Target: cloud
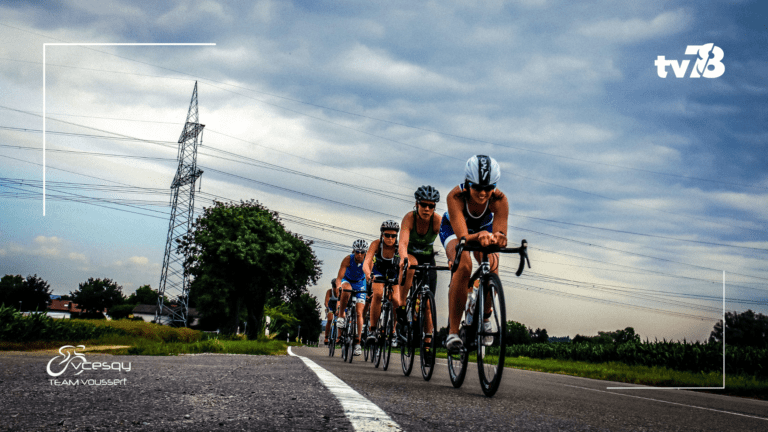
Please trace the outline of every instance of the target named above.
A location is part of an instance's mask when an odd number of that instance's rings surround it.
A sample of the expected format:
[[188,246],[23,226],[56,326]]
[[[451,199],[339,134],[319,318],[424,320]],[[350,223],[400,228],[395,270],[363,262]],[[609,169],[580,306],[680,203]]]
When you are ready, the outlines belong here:
[[415,64],[392,58],[391,54],[384,50],[371,48],[362,44],[358,44],[340,55],[338,59],[337,73],[341,74],[347,80],[354,82],[362,82],[381,85],[392,88],[422,91],[455,91],[462,92],[470,90],[470,86],[445,77]]
[[71,252],[68,256],[69,259],[75,261],[80,262],[86,264],[88,264],[88,259],[84,254],[80,253]]
[[634,18],[624,20],[616,18],[584,25],[576,30],[580,34],[595,39],[611,42],[635,42],[664,37],[687,30],[692,20],[690,12],[684,9],[673,11],[664,12],[649,20]]
[[140,265],[147,265],[149,261],[147,257],[143,257],[134,256],[129,258],[129,262],[133,264]]

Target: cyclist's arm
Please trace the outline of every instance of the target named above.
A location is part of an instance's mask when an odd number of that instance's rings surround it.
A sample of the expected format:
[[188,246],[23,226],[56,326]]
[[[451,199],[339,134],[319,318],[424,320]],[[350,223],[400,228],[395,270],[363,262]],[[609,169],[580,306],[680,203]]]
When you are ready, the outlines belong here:
[[341,282],[343,279],[346,273],[347,269],[350,264],[350,257],[348,254],[342,261],[337,277],[337,289],[341,287]]
[[401,226],[399,240],[399,249],[398,251],[401,258],[399,264],[401,268],[408,256],[407,250],[410,237],[410,232],[413,227],[414,221],[413,213],[409,211],[409,213],[405,215],[402,221]]
[[328,289],[326,293],[324,305],[327,310],[328,308],[328,303],[331,296],[331,289]]
[[379,239],[373,241],[370,245],[365,257],[363,265],[363,271],[365,275],[367,280],[370,281],[371,279],[371,274],[373,266],[373,257],[377,248],[379,247]]
[[494,240],[495,244],[501,247],[506,247],[507,243],[507,233],[509,208],[508,199],[504,193],[497,189],[494,193],[497,194],[491,203],[490,208],[494,215],[494,218],[492,228],[494,236]]

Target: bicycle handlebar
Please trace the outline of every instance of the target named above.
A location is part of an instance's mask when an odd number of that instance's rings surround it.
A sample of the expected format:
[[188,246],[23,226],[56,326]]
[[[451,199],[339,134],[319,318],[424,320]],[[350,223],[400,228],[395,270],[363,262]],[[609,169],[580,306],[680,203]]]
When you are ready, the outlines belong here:
[[431,264],[417,264],[419,265],[414,265],[410,267],[411,269],[416,270],[450,270],[451,268],[447,266],[439,266]]
[[519,277],[523,272],[526,262],[531,269],[529,258],[527,252],[527,240],[523,239],[520,247],[514,248],[502,248],[496,245],[491,245],[483,247],[477,242],[467,242],[463,236],[456,248],[456,256],[452,268],[452,273],[456,269],[461,257],[463,251],[478,251],[486,254],[491,253],[518,253],[520,256],[520,260],[518,268],[515,274]]

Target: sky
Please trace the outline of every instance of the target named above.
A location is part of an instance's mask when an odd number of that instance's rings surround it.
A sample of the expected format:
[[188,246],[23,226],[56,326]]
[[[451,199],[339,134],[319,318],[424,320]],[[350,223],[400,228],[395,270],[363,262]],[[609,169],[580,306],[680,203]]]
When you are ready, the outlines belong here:
[[[196,162],[204,172],[196,198],[196,215],[215,200],[255,200],[280,213],[287,229],[314,240],[324,276],[308,290],[321,301],[354,239],[375,240],[382,220],[399,219],[413,209],[415,188],[429,183],[444,195],[463,180],[464,162],[474,154],[489,154],[501,164],[499,188],[510,197],[509,243],[528,240],[532,268],[515,278],[516,256],[507,256],[501,263],[508,319],[546,330],[550,336],[590,335],[632,326],[643,339],[706,340],[724,310],[768,313],[768,123],[765,100],[768,93],[768,7],[758,1],[561,2],[541,0],[470,2],[347,2],[271,1],[239,2],[191,1],[144,2],[79,0],[64,2],[5,2],[0,5],[0,253],[0,274],[36,274],[49,282],[55,294],[67,294],[88,278],[108,277],[119,283],[127,296],[143,284],[158,288],[170,217],[170,188],[177,166],[178,141],[196,81],[201,122],[206,126]],[[699,57],[685,50],[713,43],[706,70],[716,70],[718,47],[724,72],[718,77],[691,77]],[[448,275],[439,275],[437,320],[446,320]],[[134,44],[139,43],[212,44],[216,46],[77,46],[64,43]],[[660,75],[659,58],[671,62]]]

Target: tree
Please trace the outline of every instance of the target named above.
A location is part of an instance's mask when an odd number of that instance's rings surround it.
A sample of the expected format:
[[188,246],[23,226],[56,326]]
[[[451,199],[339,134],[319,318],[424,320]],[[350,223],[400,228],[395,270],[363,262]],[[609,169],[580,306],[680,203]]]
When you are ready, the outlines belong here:
[[610,333],[612,337],[614,343],[621,344],[631,342],[640,342],[640,336],[636,334],[633,327],[627,327],[623,330],[618,330]]
[[45,311],[50,303],[51,290],[49,284],[44,280],[36,275],[28,275],[26,279],[19,275],[6,275],[0,279],[0,303],[14,308],[19,307],[23,310],[32,311]]
[[204,208],[203,214],[194,222],[192,231],[179,240],[178,251],[185,258],[185,271],[192,277],[190,296],[207,323],[217,322],[224,333],[234,333],[238,327],[243,313],[247,316],[249,336],[255,336],[260,329],[265,304],[267,297],[277,297],[287,301],[294,299],[306,291],[309,283],[315,284],[320,276],[320,262],[310,247],[312,243],[286,230],[280,221],[278,215],[257,202],[252,200],[235,204],[215,201],[213,207]]
[[542,329],[538,328],[534,331],[530,331],[530,333],[531,341],[535,343],[548,343],[549,339],[548,334],[546,329]]
[[321,325],[320,304],[316,297],[308,293],[303,293],[289,303],[289,308],[294,316],[298,318],[301,328],[301,332],[300,336],[306,341],[318,341],[320,333],[324,331]]
[[[732,312],[727,312],[725,316],[726,333],[725,338],[727,345],[749,346],[761,348],[768,348],[768,316],[758,313],[757,314],[751,310],[740,313]],[[722,342],[723,338],[723,321],[719,320],[714,326],[709,339],[710,342]]]
[[[144,285],[139,288],[127,298],[126,303],[133,305],[142,304],[147,304],[152,305],[157,304],[159,294],[157,290],[153,290],[150,285]],[[164,304],[168,304],[169,302],[168,298],[164,296]]]
[[89,314],[101,314],[104,310],[123,303],[125,299],[122,293],[122,287],[115,282],[108,278],[98,279],[90,278],[86,281],[79,284],[78,290],[69,293],[73,302],[77,304],[83,311]]
[[507,345],[529,344],[532,342],[531,337],[527,328],[524,324],[514,321],[507,321]]

